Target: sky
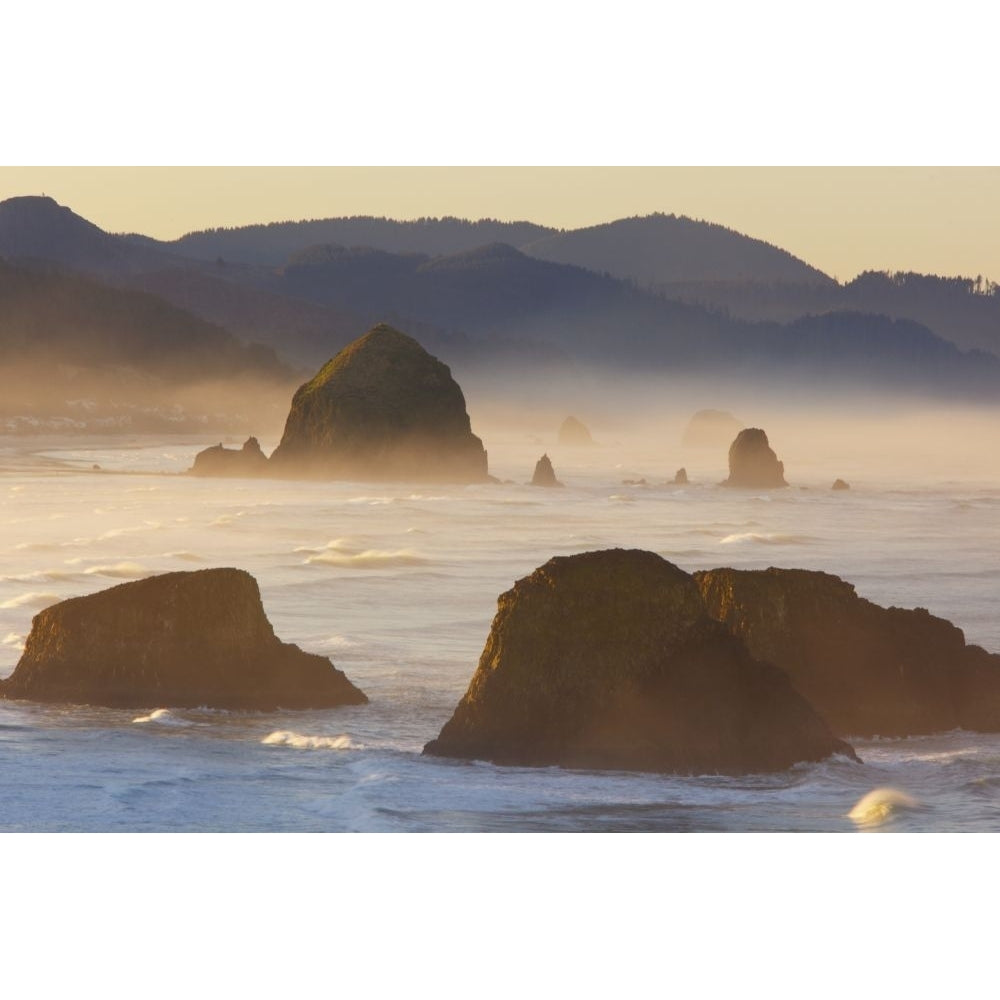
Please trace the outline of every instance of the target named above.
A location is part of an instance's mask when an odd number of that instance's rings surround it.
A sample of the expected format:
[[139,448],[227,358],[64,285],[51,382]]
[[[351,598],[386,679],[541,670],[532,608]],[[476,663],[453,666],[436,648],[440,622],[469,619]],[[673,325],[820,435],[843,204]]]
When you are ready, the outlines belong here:
[[249,167],[56,167],[0,166],[0,198],[45,193],[109,232],[135,232],[170,240],[192,230],[265,222],[350,215],[373,215],[404,219],[448,215],[470,218],[525,219],[559,228],[576,228],[654,212],[674,213],[718,223],[779,246],[843,281],[865,270],[906,270],[947,275],[980,275],[1000,282],[1000,167],[583,167],[399,167]]

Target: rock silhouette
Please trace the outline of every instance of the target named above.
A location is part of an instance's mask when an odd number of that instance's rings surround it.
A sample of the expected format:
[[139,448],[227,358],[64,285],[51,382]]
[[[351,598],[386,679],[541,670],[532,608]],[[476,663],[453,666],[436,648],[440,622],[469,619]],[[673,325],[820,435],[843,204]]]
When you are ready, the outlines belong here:
[[962,630],[922,609],[883,608],[858,596],[851,584],[831,574],[804,570],[771,568],[767,570],[716,569],[693,574],[710,613],[745,641],[753,655],[781,666],[804,697],[823,715],[835,733],[844,736],[906,736],[960,728],[1000,731],[1000,656],[966,645]]
[[594,443],[590,432],[586,425],[573,416],[567,416],[558,430],[558,443],[563,446],[592,446]]
[[845,480],[838,478],[832,483],[831,489],[837,491],[849,490],[850,486]]
[[322,708],[367,702],[367,697],[325,658],[279,641],[266,617],[255,578],[243,570],[222,568],[158,575],[55,604],[36,615],[23,654],[12,675],[0,683],[0,695],[9,698],[118,707],[201,707],[260,710]]
[[682,467],[676,471],[673,481],[674,485],[685,485],[689,482],[686,468]]
[[423,751],[431,755],[488,760],[503,764],[614,768],[687,773],[777,771],[803,760],[819,760],[837,752],[853,756],[853,749],[832,735],[826,724],[777,667],[754,659],[741,640],[708,616],[693,578],[656,554],[638,550],[608,550],[552,559],[499,597],[497,614],[469,689],[439,735]]
[[196,455],[191,472],[196,475],[207,476],[230,476],[237,477],[262,475],[268,471],[268,461],[255,437],[250,437],[239,450],[225,448],[221,443],[203,450]]
[[561,487],[564,485],[556,478],[552,464],[547,454],[543,454],[536,464],[533,476],[530,485],[545,487]]
[[739,432],[729,449],[729,476],[722,485],[741,488],[762,489],[778,488],[787,486],[784,476],[784,467],[770,447],[765,431],[758,428],[745,428]]
[[270,459],[274,474],[362,480],[403,479],[449,482],[487,482],[487,456],[480,439],[472,433],[463,394],[447,366],[428,353],[416,340],[382,323],[345,348],[295,393],[281,442]]

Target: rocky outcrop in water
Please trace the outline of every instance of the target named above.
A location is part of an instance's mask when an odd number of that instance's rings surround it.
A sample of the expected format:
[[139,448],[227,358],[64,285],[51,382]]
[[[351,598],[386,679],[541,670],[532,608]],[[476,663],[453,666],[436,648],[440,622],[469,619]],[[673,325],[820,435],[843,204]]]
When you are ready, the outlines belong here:
[[692,773],[739,773],[782,770],[802,760],[819,760],[837,752],[854,756],[850,747],[832,735],[822,717],[795,691],[783,670],[753,658],[742,641],[707,614],[693,577],[655,554],[637,550],[610,550],[552,559],[499,597],[497,614],[469,689],[436,740],[424,747],[427,754],[519,765],[554,765]]
[[730,475],[722,484],[731,487],[755,489],[769,489],[787,486],[784,476],[784,466],[770,447],[766,433],[760,428],[746,428],[741,430],[730,446],[728,459]]
[[243,570],[224,568],[159,575],[57,603],[36,615],[23,654],[12,675],[0,683],[0,697],[116,707],[207,707],[227,709],[316,709],[367,702],[367,697],[325,658],[279,641],[266,617],[255,578]]
[[673,481],[673,484],[678,485],[687,485],[689,481],[686,468],[682,467],[676,471]]
[[399,479],[467,483],[488,481],[487,456],[480,439],[472,433],[464,397],[447,366],[428,353],[416,340],[382,323],[345,348],[295,393],[281,442],[271,457],[272,472],[277,475],[370,480]]
[[582,447],[592,446],[594,443],[590,432],[586,425],[573,416],[568,416],[563,422],[559,429],[558,436],[558,442],[561,446]]
[[850,489],[850,485],[843,479],[838,478],[832,483],[831,489],[835,491],[842,491]]
[[543,454],[536,464],[533,476],[530,485],[545,487],[562,487],[563,485],[556,477],[551,461],[547,454]]
[[239,450],[225,448],[221,443],[203,450],[196,455],[191,472],[195,475],[225,477],[246,477],[264,475],[268,468],[268,461],[255,437],[250,437]]
[[1000,731],[1000,656],[966,645],[962,630],[922,609],[884,608],[858,596],[850,583],[828,573],[773,568],[762,571],[718,569],[693,574],[710,614],[743,639],[754,656],[771,661],[787,671],[797,689],[824,716],[835,733],[846,736],[906,736],[960,728]]
[[686,447],[711,448],[723,447],[732,440],[744,425],[729,412],[711,409],[697,411],[689,420],[682,435],[682,445]]

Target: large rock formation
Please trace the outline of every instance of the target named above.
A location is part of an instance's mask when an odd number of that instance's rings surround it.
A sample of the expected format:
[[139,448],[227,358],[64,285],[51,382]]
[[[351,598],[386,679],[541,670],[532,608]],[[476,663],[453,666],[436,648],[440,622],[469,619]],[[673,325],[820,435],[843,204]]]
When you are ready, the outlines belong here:
[[191,473],[202,476],[243,477],[258,476],[266,473],[268,469],[268,461],[255,437],[250,437],[239,450],[225,448],[221,443],[203,450],[196,455]]
[[556,477],[551,461],[546,453],[537,461],[530,485],[546,487],[562,487],[563,485]]
[[274,474],[349,479],[407,479],[456,482],[487,482],[487,456],[480,439],[472,434],[463,394],[447,366],[425,351],[417,341],[382,323],[342,350],[295,393],[281,442],[270,459]]
[[424,753],[518,765],[555,765],[694,773],[739,773],[785,769],[800,760],[819,760],[837,752],[854,756],[850,747],[833,736],[820,716],[794,689],[783,670],[752,658],[743,642],[707,615],[693,577],[653,553],[636,550],[611,550],[554,558],[500,596],[498,612],[470,687],[437,739],[427,745]]
[[324,657],[303,652],[296,646],[279,641],[265,615],[256,580],[245,571],[227,568],[165,574],[116,586],[105,591],[60,602],[35,615],[23,655],[10,678],[0,681],[0,695],[7,698],[122,707],[205,707],[260,710],[322,708],[367,702],[367,697]]
[[786,669],[796,688],[826,719],[836,734],[859,736],[904,736],[960,728],[1000,731],[1000,657],[966,644],[962,630],[922,609],[883,608],[858,596],[852,585],[831,574],[803,570],[770,568],[762,571],[718,569],[694,574],[709,613],[744,639],[753,655]]
[[594,443],[590,432],[586,425],[573,416],[568,416],[560,426],[558,434],[558,443],[562,446],[592,446]]
[[682,435],[682,445],[686,447],[713,448],[724,447],[744,425],[729,412],[711,409],[697,411],[689,420]]
[[730,474],[722,485],[733,487],[756,489],[778,488],[787,486],[784,476],[784,466],[770,447],[765,431],[758,428],[746,428],[741,430],[730,446],[728,458]]

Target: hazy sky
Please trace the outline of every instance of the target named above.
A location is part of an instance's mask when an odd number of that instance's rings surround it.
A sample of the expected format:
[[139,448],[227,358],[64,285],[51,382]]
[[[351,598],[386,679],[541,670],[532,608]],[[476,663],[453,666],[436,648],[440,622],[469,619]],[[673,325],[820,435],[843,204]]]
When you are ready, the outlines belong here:
[[358,214],[401,218],[448,215],[473,218],[526,219],[561,228],[573,228],[659,211],[710,220],[780,246],[842,280],[868,268],[1000,277],[1000,168],[994,167],[55,167],[0,167],[0,197],[45,193],[110,232],[134,231],[169,240],[192,230],[249,223]]

